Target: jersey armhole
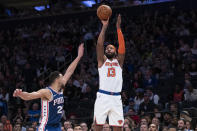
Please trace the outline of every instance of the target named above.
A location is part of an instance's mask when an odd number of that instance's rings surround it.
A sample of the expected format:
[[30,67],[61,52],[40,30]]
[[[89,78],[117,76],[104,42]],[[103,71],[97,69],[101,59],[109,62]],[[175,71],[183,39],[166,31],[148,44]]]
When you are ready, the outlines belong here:
[[53,99],[53,94],[51,90],[49,88],[49,90],[51,94],[51,99],[50,97],[49,101],[50,103]]
[[[107,60],[107,58],[103,58],[105,59],[102,66],[100,67],[97,68],[100,69],[104,66],[104,65]],[[105,55],[104,57],[106,57]]]
[[119,61],[117,57],[116,61],[117,60],[119,67],[120,65],[121,70],[123,70],[123,66],[122,64],[122,68]]

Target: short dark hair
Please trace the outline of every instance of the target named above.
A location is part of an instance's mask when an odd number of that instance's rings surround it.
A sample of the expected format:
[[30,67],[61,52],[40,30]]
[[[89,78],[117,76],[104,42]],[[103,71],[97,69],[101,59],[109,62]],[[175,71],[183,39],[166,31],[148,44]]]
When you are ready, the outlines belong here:
[[49,76],[49,85],[51,85],[55,80],[56,79],[60,76],[60,72],[58,71],[53,71],[55,72],[51,72]]

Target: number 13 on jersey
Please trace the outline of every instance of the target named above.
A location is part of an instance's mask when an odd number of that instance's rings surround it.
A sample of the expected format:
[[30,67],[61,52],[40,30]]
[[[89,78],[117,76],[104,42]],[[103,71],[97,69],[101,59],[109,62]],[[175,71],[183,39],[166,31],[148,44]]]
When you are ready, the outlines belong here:
[[115,68],[111,67],[113,68],[108,68],[107,78],[108,77],[115,77],[116,75],[116,73]]

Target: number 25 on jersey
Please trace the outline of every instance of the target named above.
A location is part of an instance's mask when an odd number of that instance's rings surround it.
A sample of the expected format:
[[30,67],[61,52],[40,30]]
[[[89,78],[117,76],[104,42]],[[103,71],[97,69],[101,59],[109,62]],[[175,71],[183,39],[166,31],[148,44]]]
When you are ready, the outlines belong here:
[[116,68],[108,68],[108,72],[107,77],[115,77],[116,74],[115,69]]
[[62,111],[63,107],[62,106],[58,106],[57,109],[58,109],[57,113],[60,114],[62,114]]

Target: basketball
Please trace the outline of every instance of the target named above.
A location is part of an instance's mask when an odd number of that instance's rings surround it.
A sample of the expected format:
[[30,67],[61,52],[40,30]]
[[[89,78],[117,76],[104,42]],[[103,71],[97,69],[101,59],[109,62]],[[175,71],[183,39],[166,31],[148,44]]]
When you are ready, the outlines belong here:
[[112,13],[112,9],[107,5],[102,5],[98,7],[97,12],[97,16],[98,16],[100,20],[106,20],[111,17]]

